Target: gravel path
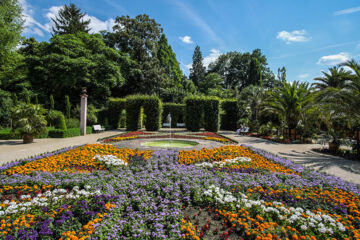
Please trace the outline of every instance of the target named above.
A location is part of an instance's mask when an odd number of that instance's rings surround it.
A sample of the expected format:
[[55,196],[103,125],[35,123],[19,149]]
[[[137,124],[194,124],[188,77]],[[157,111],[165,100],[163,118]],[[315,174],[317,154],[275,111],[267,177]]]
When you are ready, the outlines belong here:
[[34,143],[28,144],[23,144],[21,140],[0,140],[0,165],[1,165],[7,162],[25,158],[47,152],[55,151],[55,150],[71,146],[87,144],[96,143],[97,139],[106,137],[110,136],[124,132],[119,130],[112,130],[110,131],[106,131],[101,133],[91,134],[84,136],[80,136],[69,138],[54,138],[34,139]]
[[323,146],[316,144],[282,144],[255,137],[241,136],[237,135],[233,132],[223,131],[219,133],[239,142],[239,144],[244,144],[259,148],[282,157],[285,157],[295,162],[332,175],[336,176],[353,183],[360,184],[360,161],[349,160],[339,157],[319,153],[311,150],[315,148],[320,148]]

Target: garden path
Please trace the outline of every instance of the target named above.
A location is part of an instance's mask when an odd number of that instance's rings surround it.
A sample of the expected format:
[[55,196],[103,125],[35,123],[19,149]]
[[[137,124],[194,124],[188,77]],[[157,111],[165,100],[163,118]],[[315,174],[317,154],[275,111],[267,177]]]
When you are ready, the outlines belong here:
[[322,145],[314,144],[282,144],[255,137],[241,136],[237,135],[233,132],[227,131],[221,131],[220,134],[235,140],[239,142],[239,144],[246,144],[266,151],[277,155],[281,157],[285,157],[295,162],[329,174],[336,176],[353,183],[360,184],[360,161],[349,160],[339,157],[319,153],[311,150],[311,149],[324,147]]
[[42,153],[54,151],[62,148],[79,145],[95,143],[97,142],[97,139],[106,137],[110,136],[124,132],[119,130],[112,130],[99,133],[90,134],[85,136],[80,136],[68,138],[54,138],[34,139],[34,143],[28,144],[22,144],[22,140],[0,140],[0,165],[4,164],[4,163],[33,156],[38,155]]

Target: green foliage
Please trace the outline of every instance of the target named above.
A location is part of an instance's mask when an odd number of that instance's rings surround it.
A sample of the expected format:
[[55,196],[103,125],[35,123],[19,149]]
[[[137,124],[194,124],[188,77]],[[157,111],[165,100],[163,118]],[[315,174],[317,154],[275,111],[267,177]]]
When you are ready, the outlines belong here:
[[68,120],[71,116],[71,105],[70,100],[68,95],[66,95],[65,98],[65,107],[66,117]]
[[185,104],[185,108],[186,112],[185,116],[186,116],[185,124],[187,129],[191,131],[199,131],[201,126],[201,119],[203,111],[203,102],[202,97],[195,96],[192,96],[188,97],[184,100]]
[[235,130],[237,129],[238,113],[237,99],[226,99],[221,101],[221,108],[223,112],[222,111],[221,118],[221,129],[224,130]]
[[66,130],[67,128],[64,115],[62,113],[58,115],[56,121],[55,128],[58,129]]
[[[49,130],[49,137],[54,138],[65,138],[79,136],[81,135],[80,128],[70,128],[65,130],[59,129]],[[87,127],[86,129],[86,133],[89,134],[93,133],[92,132],[92,127]]]
[[10,93],[3,91],[0,88],[0,126],[8,127],[10,125],[11,119],[11,109],[13,106],[13,101],[12,101]]
[[7,64],[13,53],[21,38],[22,25],[24,21],[22,17],[21,8],[20,3],[16,0],[2,0],[0,3],[0,74],[2,69],[5,64]]
[[196,46],[194,51],[192,59],[193,59],[192,67],[190,70],[190,78],[193,82],[195,86],[199,86],[200,82],[205,80],[206,69],[203,64],[203,59],[201,51],[199,46]]
[[128,131],[133,131],[138,130],[141,123],[141,107],[143,107],[144,114],[146,115],[146,119],[145,126],[147,131],[157,131],[160,129],[162,112],[162,103],[160,99],[155,96],[139,95],[134,95],[126,97],[126,127]]
[[199,86],[198,88],[200,92],[205,94],[208,95],[211,91],[218,90],[222,91],[221,83],[223,82],[222,78],[216,73],[209,73],[206,77],[199,82]]
[[66,127],[69,128],[79,128],[80,124],[80,120],[79,119],[71,118],[67,118],[65,119]]
[[53,94],[54,98],[57,103],[61,104],[57,109],[65,109],[64,96],[69,95],[71,103],[75,106],[78,102],[79,96],[82,87],[86,87],[89,95],[88,101],[97,106],[103,105],[111,94],[112,88],[119,88],[124,84],[124,80],[121,69],[127,69],[127,66],[131,61],[127,55],[106,46],[103,41],[101,35],[97,34],[92,35],[81,32],[74,34],[57,35],[50,39],[50,43],[45,42],[39,43],[31,43],[31,45],[26,45],[22,50],[26,57],[26,62],[28,66],[28,78],[33,88],[39,96],[45,102],[47,96]]
[[264,96],[265,89],[260,86],[252,85],[250,85],[242,90],[238,98],[238,102],[240,117],[248,117],[250,121],[250,122],[257,121],[258,119],[259,112],[259,108],[263,100]]
[[172,118],[171,127],[174,128],[176,127],[177,123],[181,123],[184,121],[185,113],[185,104],[168,103],[164,103],[163,105],[162,122],[166,122],[166,118],[170,112]]
[[46,115],[46,120],[49,126],[56,126],[57,122],[58,124],[58,119],[59,119],[61,115],[63,115],[60,111],[54,110],[49,110]]
[[113,129],[117,129],[119,126],[120,115],[125,108],[126,106],[126,99],[122,98],[111,98],[109,99],[108,108],[106,114],[106,116],[108,120],[109,126]]
[[39,105],[27,104],[21,104],[16,106],[12,109],[12,118],[14,125],[14,129],[19,131],[22,136],[28,135],[29,136],[35,136],[45,132],[46,130],[46,125],[47,123],[44,115],[47,111]]
[[87,13],[81,13],[81,9],[77,8],[72,2],[69,6],[65,5],[59,10],[58,15],[55,19],[51,18],[55,25],[56,26],[52,28],[54,34],[56,35],[65,34],[73,34],[79,32],[83,32],[88,33],[90,29],[89,27],[90,21],[91,20],[83,20],[83,19],[86,14]]
[[54,104],[55,106],[55,104],[53,95],[50,95],[50,110],[54,110],[55,108]]
[[204,127],[206,131],[215,132],[219,131],[220,121],[220,99],[216,97],[205,97],[204,96],[203,101],[204,121]]

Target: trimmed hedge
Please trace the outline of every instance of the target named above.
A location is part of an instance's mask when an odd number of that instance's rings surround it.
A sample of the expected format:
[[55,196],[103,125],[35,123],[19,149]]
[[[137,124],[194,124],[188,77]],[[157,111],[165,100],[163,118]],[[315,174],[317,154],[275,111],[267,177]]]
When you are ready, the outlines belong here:
[[122,98],[110,98],[109,101],[107,110],[101,113],[102,117],[102,122],[103,124],[106,120],[104,119],[107,119],[108,126],[105,126],[109,129],[117,129],[119,126],[119,124],[121,113],[126,107],[126,99]]
[[204,119],[204,127],[206,131],[215,132],[219,131],[220,123],[220,99],[216,97],[207,97],[203,99]]
[[221,102],[222,115],[221,113],[221,129],[224,130],[236,130],[237,128],[238,115],[238,111],[237,100],[235,99],[226,99]]
[[171,127],[174,128],[176,127],[177,123],[183,122],[184,121],[185,111],[185,104],[168,103],[164,103],[163,105],[162,122],[166,122],[166,118],[169,113],[171,114],[172,121],[171,123]]
[[[8,129],[1,129],[0,132],[0,140],[18,139],[22,139],[22,138],[19,132],[13,133],[12,133],[10,128],[6,128]],[[35,136],[35,138],[48,138],[48,132],[55,129],[54,127],[47,127],[47,130],[45,132],[38,136]]]
[[189,97],[185,98],[185,110],[186,114],[185,122],[186,128],[190,131],[199,131],[201,126],[201,119],[203,111],[203,99],[202,97],[192,96],[193,97]]
[[216,132],[219,130],[220,114],[220,102],[219,98],[215,97],[204,97],[192,96],[185,99],[186,109],[186,128],[191,131],[199,131],[201,127],[201,122],[204,121],[204,127],[206,131]]
[[141,108],[143,108],[144,115],[146,116],[145,127],[147,131],[157,131],[160,129],[161,123],[162,104],[161,99],[155,96],[141,95],[133,95],[126,98],[126,127],[128,131],[135,131],[139,129],[141,125]]
[[[65,130],[61,129],[58,129],[50,130],[48,136],[54,138],[65,138],[79,136],[81,135],[80,128],[70,128]],[[90,126],[86,128],[86,132],[87,134],[91,134],[92,132],[92,126],[91,128]]]

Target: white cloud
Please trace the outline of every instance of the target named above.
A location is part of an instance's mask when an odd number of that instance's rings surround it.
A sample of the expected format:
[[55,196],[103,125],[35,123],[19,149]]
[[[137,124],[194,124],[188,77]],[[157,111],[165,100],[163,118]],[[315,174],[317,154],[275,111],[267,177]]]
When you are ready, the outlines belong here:
[[334,15],[340,15],[349,14],[353,13],[358,12],[360,11],[360,7],[352,7],[354,8],[350,8],[341,10],[334,12]]
[[210,63],[216,61],[217,59],[221,54],[221,52],[219,50],[215,49],[211,49],[210,52],[211,52],[208,56],[204,57],[203,62],[203,63],[206,68],[208,67]]
[[288,44],[295,42],[305,42],[310,40],[311,38],[312,37],[307,37],[305,36],[306,32],[305,30],[295,30],[291,32],[288,32],[284,30],[280,32],[278,32],[277,37],[277,39],[280,39],[284,41]]
[[183,42],[188,44],[192,44],[193,42],[191,39],[191,37],[186,35],[187,36],[181,37],[178,38]]
[[310,75],[306,73],[304,74],[300,74],[299,77],[301,79],[308,78]]
[[[19,0],[20,3],[23,9],[23,17],[25,21],[24,26],[24,33],[36,35],[43,37],[45,32],[51,33],[54,22],[50,19],[54,19],[58,16],[58,12],[63,6],[53,6],[46,10],[44,16],[47,22],[43,25],[34,18],[35,13],[31,5],[25,0]],[[112,27],[115,25],[115,20],[111,18],[103,21],[93,16],[87,15],[84,16],[84,20],[91,20],[89,27],[91,28],[90,33],[97,33],[103,30],[112,31]]]
[[317,63],[317,64],[322,65],[334,65],[342,63],[348,60],[349,60],[350,57],[348,53],[344,52],[340,52],[340,53],[333,55],[324,56],[319,59]]
[[188,69],[192,68],[192,63],[188,64],[184,66]]

